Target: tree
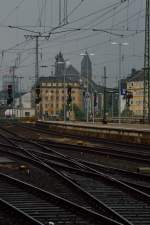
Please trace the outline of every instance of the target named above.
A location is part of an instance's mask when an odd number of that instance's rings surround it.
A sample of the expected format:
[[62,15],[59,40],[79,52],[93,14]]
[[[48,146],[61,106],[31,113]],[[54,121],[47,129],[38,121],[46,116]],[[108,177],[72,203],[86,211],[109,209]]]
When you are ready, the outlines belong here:
[[76,104],[73,104],[73,111],[75,115],[75,119],[80,120],[85,120],[85,114],[83,110],[79,108]]
[[121,114],[122,117],[130,117],[134,115],[133,112],[134,111],[132,111],[127,107],[125,107],[125,108]]

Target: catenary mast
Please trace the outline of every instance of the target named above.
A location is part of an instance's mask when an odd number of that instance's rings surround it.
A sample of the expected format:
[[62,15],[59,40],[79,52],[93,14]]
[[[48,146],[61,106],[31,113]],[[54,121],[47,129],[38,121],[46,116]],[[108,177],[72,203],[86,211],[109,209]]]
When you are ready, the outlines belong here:
[[145,26],[145,46],[144,63],[144,94],[143,109],[143,113],[144,123],[148,118],[148,123],[150,123],[150,0],[146,0],[146,9]]

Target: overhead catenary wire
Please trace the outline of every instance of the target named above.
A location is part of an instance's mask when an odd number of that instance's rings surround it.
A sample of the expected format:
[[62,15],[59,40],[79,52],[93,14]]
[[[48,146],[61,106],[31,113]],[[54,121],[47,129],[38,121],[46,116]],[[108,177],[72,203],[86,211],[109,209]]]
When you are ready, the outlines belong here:
[[7,20],[15,11],[19,9],[19,8],[23,3],[24,1],[25,3],[25,0],[21,0],[8,14],[1,20],[0,21],[0,25],[4,24],[6,22],[4,21],[8,21]]
[[[64,36],[61,36],[61,33],[64,34],[62,33],[67,33],[67,31],[64,32],[63,30],[63,32],[58,32],[54,34],[54,33],[51,34],[56,35],[57,35],[58,39],[60,39]],[[84,32],[82,33],[88,32],[88,31],[85,27],[85,30],[84,28],[81,30],[80,31]],[[48,42],[48,44],[52,45],[53,43],[53,42],[57,42],[57,39],[56,41],[57,38],[55,40],[51,40],[52,42],[52,43]],[[73,35],[74,31],[73,30],[69,31],[68,29],[68,32],[71,32]],[[71,39],[69,34],[67,34],[68,38],[70,38]],[[93,32],[93,36],[97,35],[98,34],[94,34]],[[119,32],[121,31],[122,32],[121,28]],[[79,29],[77,32],[78,33],[79,33]],[[71,41],[74,41],[75,37],[74,39]],[[68,27],[64,28],[67,29],[67,28]],[[88,43],[87,47],[89,45]],[[90,31],[92,30],[88,30]],[[107,42],[108,44],[108,41]]]
[[67,17],[69,18],[75,11],[79,9],[81,5],[86,1],[84,0],[80,0],[79,4],[78,2],[77,5],[68,13]]
[[[81,31],[83,32],[82,29]],[[69,35],[68,33],[67,36]],[[65,37],[66,39],[66,34]],[[134,1],[135,1],[136,0],[134,0]]]

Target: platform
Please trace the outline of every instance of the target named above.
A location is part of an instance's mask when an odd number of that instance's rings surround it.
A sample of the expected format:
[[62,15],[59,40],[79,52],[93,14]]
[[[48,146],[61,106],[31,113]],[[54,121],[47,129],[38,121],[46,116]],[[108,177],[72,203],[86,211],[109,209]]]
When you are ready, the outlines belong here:
[[82,136],[92,137],[99,138],[110,139],[110,140],[123,142],[145,144],[150,145],[150,125],[142,124],[107,124],[105,125],[101,123],[96,123],[76,122],[70,122],[50,121],[38,121],[37,123],[42,126],[44,127],[44,126],[54,131],[57,131],[58,133],[75,134]]

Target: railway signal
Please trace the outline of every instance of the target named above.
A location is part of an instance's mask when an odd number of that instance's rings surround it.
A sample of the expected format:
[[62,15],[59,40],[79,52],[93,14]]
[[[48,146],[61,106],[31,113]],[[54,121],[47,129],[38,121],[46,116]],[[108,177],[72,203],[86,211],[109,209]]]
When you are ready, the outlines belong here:
[[94,107],[98,106],[97,105],[97,95],[95,91],[94,93]]
[[40,86],[38,86],[40,85],[36,86],[36,91],[35,89],[36,94],[35,99],[35,104],[39,104],[41,100],[40,93]]
[[13,97],[12,96],[13,92],[12,89],[12,85],[8,85],[7,92],[8,96],[7,101],[7,105],[11,105],[13,101]]
[[68,95],[67,100],[67,104],[70,105],[72,101],[72,98],[71,93],[72,89],[71,86],[68,86],[67,93]]

